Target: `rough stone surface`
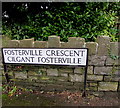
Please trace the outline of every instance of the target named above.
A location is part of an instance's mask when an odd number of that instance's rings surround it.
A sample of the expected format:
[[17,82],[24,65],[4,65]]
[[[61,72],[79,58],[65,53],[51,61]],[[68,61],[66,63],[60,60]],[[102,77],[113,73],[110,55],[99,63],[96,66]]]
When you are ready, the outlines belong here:
[[90,49],[89,50],[89,55],[93,55],[97,54],[98,43],[94,42],[86,42],[86,46],[85,44],[86,48]]
[[109,54],[108,51],[108,50],[110,47],[110,37],[108,36],[98,36],[96,40],[96,41],[98,44],[98,55],[100,56],[104,56]]
[[87,74],[93,74],[93,70],[94,72],[93,67],[93,66],[88,66]]
[[66,77],[68,77],[68,74],[66,73],[60,73],[59,76]]
[[118,82],[99,82],[98,92],[99,91],[117,91],[118,86]]
[[90,86],[93,87],[91,86],[96,86],[97,87],[98,86],[97,82],[93,82],[89,83]]
[[27,73],[25,72],[15,72],[15,78],[22,79],[27,79]]
[[37,70],[29,70],[28,73],[29,77],[31,75],[42,75],[42,72]]
[[0,34],[0,42],[1,40],[0,44],[0,48],[5,47],[9,47],[9,45],[8,45],[10,40],[12,40],[7,36],[3,35],[1,36]]
[[106,56],[99,56],[95,55],[93,56],[89,56],[88,59],[88,65],[94,65],[97,66],[95,65],[100,66],[104,66],[106,58],[108,57]]
[[102,76],[98,75],[87,75],[87,80],[98,81],[102,81],[103,80],[103,76],[101,75]]
[[60,68],[62,69],[58,69],[59,73],[73,73],[73,69],[69,68]]
[[12,48],[16,47],[19,47],[19,41],[17,40],[10,40],[8,43],[8,47],[14,47]]
[[56,69],[47,69],[47,75],[50,76],[58,76],[58,70]]
[[111,76],[104,76],[104,81],[120,81],[120,76],[113,75]]
[[32,38],[33,39],[28,39],[20,40],[19,48],[20,47],[27,47],[25,48],[33,47],[34,46],[33,42],[34,44],[34,39]]
[[112,71],[112,67],[95,67],[94,70],[94,74],[103,75],[111,75]]
[[72,82],[83,82],[84,80],[84,76],[82,75],[74,74],[70,74],[69,76],[69,80]]
[[57,48],[61,47],[60,38],[61,37],[56,36],[52,35],[54,36],[49,36],[48,39],[48,47],[51,48]]
[[120,65],[120,61],[119,63],[120,59],[115,59],[115,60],[109,57],[107,57],[106,61],[106,65]]
[[120,42],[119,43],[117,42],[111,42],[110,45],[110,53],[115,55],[118,56],[118,54]]
[[86,90],[91,91],[97,91],[99,89],[95,86],[93,87],[87,87]]
[[84,38],[76,37],[70,37],[69,36],[68,41],[69,48],[83,48],[85,44],[85,39]]
[[61,48],[69,48],[69,43],[67,42],[61,42]]
[[39,48],[47,48],[47,42],[45,41],[35,41],[34,43],[34,47]]
[[77,67],[74,69],[74,73],[84,74],[85,70],[85,68],[81,67]]

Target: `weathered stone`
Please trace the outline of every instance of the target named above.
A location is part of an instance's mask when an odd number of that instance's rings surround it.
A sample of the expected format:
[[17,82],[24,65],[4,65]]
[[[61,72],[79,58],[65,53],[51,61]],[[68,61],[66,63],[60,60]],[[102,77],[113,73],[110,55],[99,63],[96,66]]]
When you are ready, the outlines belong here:
[[73,73],[73,69],[67,68],[60,68],[62,69],[58,69],[59,73]]
[[51,48],[57,48],[61,47],[60,38],[61,37],[56,36],[52,35],[54,36],[49,36],[48,39],[48,47]]
[[38,80],[35,82],[44,82],[48,83],[55,84],[59,82],[67,82],[69,80],[67,79],[69,78],[63,77],[58,76],[60,77],[53,76],[55,77],[51,76],[42,76],[36,79]]
[[90,87],[94,86],[98,86],[97,82],[92,82],[88,84],[91,86]]
[[115,59],[115,60],[109,57],[107,57],[106,61],[106,65],[120,65],[120,61],[119,63],[120,59]]
[[84,80],[84,76],[82,75],[74,74],[70,74],[69,77],[69,81],[74,82],[83,82]]
[[66,73],[60,73],[59,75],[63,77],[68,77],[68,74]]
[[56,69],[47,69],[47,75],[50,76],[58,76],[58,70]]
[[95,55],[93,56],[89,56],[88,59],[88,65],[94,65],[97,66],[95,65],[100,66],[104,66],[106,58],[108,57],[106,56],[99,56]]
[[95,86],[91,87],[87,87],[86,90],[91,91],[97,91],[99,89]]
[[19,47],[19,45],[20,41],[18,40],[10,40],[8,43],[8,47]]
[[59,77],[58,76],[57,81],[63,82],[67,82],[68,81],[68,77]]
[[74,69],[74,73],[84,74],[85,70],[85,68],[81,67],[77,67]]
[[98,36],[96,40],[96,41],[98,44],[98,55],[101,56],[105,56],[109,54],[108,50],[110,47],[110,39],[112,39],[108,36]]
[[112,71],[112,67],[95,67],[94,70],[94,74],[103,75],[111,75]]
[[29,48],[30,47],[34,47],[34,46],[33,42],[34,44],[34,39],[32,38],[33,39],[28,39],[20,40],[19,48],[20,47],[24,47]]
[[96,91],[91,93],[93,94],[93,95],[97,97],[103,97],[104,96],[104,92],[100,92]]
[[120,81],[120,76],[117,76],[114,75],[110,76],[104,76],[104,81]]
[[118,75],[116,76],[120,76],[120,66],[116,67],[113,67],[113,74]]
[[110,45],[110,53],[115,55],[118,56],[118,54],[120,42],[111,42]]
[[93,66],[88,66],[87,74],[93,74]]
[[22,79],[27,79],[27,73],[25,72],[15,72],[15,78]]
[[3,47],[9,47],[9,45],[8,45],[10,40],[11,40],[9,36],[2,35],[1,37],[0,35],[0,42],[1,40],[0,45],[1,49]]
[[94,42],[86,42],[86,46],[85,44],[86,48],[90,49],[89,50],[89,55],[93,55],[97,54],[98,43]]
[[[74,82],[74,86],[78,87],[78,90],[83,90],[84,88],[84,82]],[[86,85],[88,86],[88,82]]]
[[42,74],[42,72],[37,70],[29,70],[28,72],[28,76],[32,75],[36,75],[41,76]]
[[29,78],[28,76],[29,80],[33,81],[34,80],[38,80],[38,76],[29,76]]
[[14,72],[13,71],[9,71],[8,74],[8,75],[13,76],[14,74]]
[[118,86],[118,82],[99,82],[98,92],[99,91],[117,91]]
[[68,39],[68,43],[69,47],[67,48],[83,48],[85,44],[85,39],[84,38],[76,37],[69,37]]
[[61,44],[61,48],[69,48],[69,43],[67,42],[60,42]]
[[47,42],[45,41],[35,41],[34,43],[34,47],[37,48],[47,48]]
[[87,80],[98,81],[102,81],[103,80],[103,76],[97,75],[87,75]]

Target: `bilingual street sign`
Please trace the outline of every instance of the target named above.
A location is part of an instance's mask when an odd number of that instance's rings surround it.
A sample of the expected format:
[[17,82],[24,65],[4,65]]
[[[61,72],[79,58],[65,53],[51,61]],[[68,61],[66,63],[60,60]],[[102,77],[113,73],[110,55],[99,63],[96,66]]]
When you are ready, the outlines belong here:
[[84,48],[80,49],[47,49],[31,48],[4,48],[2,49],[3,55],[3,60],[5,64],[37,64],[46,65],[44,64],[53,65],[73,65],[82,66],[86,66],[87,64],[88,49]]
[[48,48],[44,49],[36,48],[2,48],[2,54],[3,58],[4,70],[7,82],[9,82],[7,70],[7,65],[10,64],[23,64],[40,65],[61,65],[66,66],[64,65],[73,66],[81,66],[85,67],[84,80],[84,88],[83,95],[81,96],[86,96],[86,84],[87,76],[88,60],[88,49],[86,48],[68,48],[70,49],[64,48],[66,49],[60,48]]

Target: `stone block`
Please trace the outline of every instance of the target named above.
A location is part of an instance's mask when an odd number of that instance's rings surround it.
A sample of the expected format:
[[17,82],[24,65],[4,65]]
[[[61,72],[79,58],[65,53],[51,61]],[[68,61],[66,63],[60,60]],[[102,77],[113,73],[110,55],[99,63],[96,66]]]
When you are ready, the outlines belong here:
[[69,81],[74,82],[84,82],[84,76],[82,75],[74,74],[70,74],[69,77]]
[[27,79],[27,72],[15,72],[14,75],[15,73],[15,78],[20,79]]
[[[78,87],[78,90],[82,90],[83,92],[84,86],[84,82],[74,82],[74,86]],[[87,85],[88,87],[88,82]]]
[[57,81],[62,82],[67,82],[69,80],[68,77],[64,76],[66,77],[62,76],[64,77],[57,77]]
[[99,91],[117,91],[118,86],[118,82],[99,82],[98,92]]
[[95,55],[93,56],[89,56],[88,59],[88,65],[100,66],[104,66],[107,56],[99,56]]
[[96,53],[100,56],[104,56],[109,55],[109,51],[108,50],[110,47],[110,39],[112,39],[108,36],[98,36],[96,40],[96,41],[98,44],[98,53]]
[[37,48],[47,48],[47,41],[35,41],[34,43],[34,47]]
[[120,59],[119,57],[119,59],[115,59],[115,60],[109,57],[107,57],[106,61],[106,65],[120,65],[120,61],[119,63]]
[[85,47],[89,49],[89,55],[93,55],[97,54],[98,43],[94,42],[86,42]]
[[20,47],[19,46],[20,41],[18,40],[10,40],[8,43],[8,47],[14,47],[12,48],[16,47]]
[[[0,35],[0,41],[1,41],[0,45],[1,49],[3,47],[9,47],[9,45],[8,45],[10,40],[11,40],[9,36],[2,35],[1,37]],[[2,44],[2,45],[1,46],[1,44]]]
[[48,47],[51,48],[57,48],[61,47],[60,38],[59,36],[56,36],[52,35],[54,36],[49,36],[48,39]]
[[38,80],[38,76],[30,76],[28,77],[30,81],[37,80]]
[[36,75],[41,76],[42,74],[42,72],[37,70],[29,70],[28,72],[28,76],[32,76],[31,75],[33,76]]
[[93,67],[93,66],[88,66],[87,74],[93,74],[93,70],[94,72]]
[[68,73],[60,73],[59,76],[66,77],[68,77]]
[[69,37],[68,40],[68,45],[69,47],[67,48],[83,48],[85,45],[85,39],[84,38],[76,37]]
[[98,89],[98,87],[94,86],[92,87],[87,87],[86,90],[91,91],[97,91]]
[[50,76],[58,76],[58,70],[56,69],[47,69],[47,75]]
[[61,48],[69,48],[69,43],[67,42],[60,42],[61,44]]
[[59,73],[73,73],[73,69],[69,68],[60,68],[62,69],[58,69]]
[[94,74],[103,75],[111,75],[112,73],[112,67],[95,67],[94,70]]
[[102,81],[103,80],[103,76],[101,75],[87,75],[87,80],[98,81]]
[[74,73],[84,74],[85,70],[85,68],[81,67],[77,67],[74,69]]
[[92,87],[96,86],[97,87],[98,86],[97,82],[91,82],[90,81],[89,86]]
[[34,47],[34,39],[32,38],[33,39],[28,39],[20,40],[19,48],[20,47],[24,47],[29,48],[30,47]]
[[113,75],[111,76],[104,76],[104,81],[120,81],[120,76]]
[[118,56],[118,54],[120,42],[111,42],[110,45],[110,53],[115,55]]

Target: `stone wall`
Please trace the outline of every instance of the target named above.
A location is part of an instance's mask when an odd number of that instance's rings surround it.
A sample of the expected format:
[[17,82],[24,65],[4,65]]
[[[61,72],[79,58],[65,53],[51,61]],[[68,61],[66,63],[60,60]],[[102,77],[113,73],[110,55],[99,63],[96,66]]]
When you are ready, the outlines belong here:
[[[120,54],[120,51],[118,47],[120,44],[119,42],[110,42],[110,37],[106,36],[99,36],[96,40],[96,42],[85,42],[84,38],[76,37],[70,37],[68,38],[68,42],[61,42],[59,36],[49,36],[47,41],[34,41],[34,39],[14,40],[12,40],[8,41],[7,46],[2,46],[5,47],[22,47],[49,48],[88,48],[89,50],[89,58],[88,62],[89,66],[88,65],[87,82],[87,90],[98,91],[120,91],[120,63],[118,62],[120,58],[118,58],[118,54]],[[83,90],[84,74],[84,67],[80,67],[74,66],[76,67],[66,66],[48,66],[43,65],[37,66],[26,65],[22,65],[20,66],[8,66],[8,73],[11,79],[11,81],[13,81],[17,84],[27,87],[32,87],[30,86],[37,88],[41,90]],[[3,71],[3,76],[4,76],[4,72]],[[4,77],[3,78],[4,81]]]

